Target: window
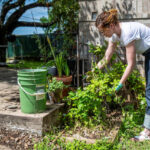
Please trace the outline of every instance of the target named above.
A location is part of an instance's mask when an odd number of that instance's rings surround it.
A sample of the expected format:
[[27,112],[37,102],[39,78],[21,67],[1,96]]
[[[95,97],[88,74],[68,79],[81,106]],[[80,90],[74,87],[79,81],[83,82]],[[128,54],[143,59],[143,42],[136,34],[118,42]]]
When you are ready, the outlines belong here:
[[95,21],[97,16],[97,12],[92,12],[92,20]]

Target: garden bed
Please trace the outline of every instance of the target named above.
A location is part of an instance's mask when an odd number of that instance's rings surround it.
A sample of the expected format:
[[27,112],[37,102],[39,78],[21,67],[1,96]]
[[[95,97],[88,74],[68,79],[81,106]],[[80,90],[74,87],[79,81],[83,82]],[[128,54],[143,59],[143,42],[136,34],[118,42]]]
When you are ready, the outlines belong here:
[[117,135],[121,125],[122,121],[122,115],[121,111],[117,110],[116,110],[107,115],[107,119],[104,121],[106,121],[104,125],[99,125],[92,128],[88,128],[76,127],[73,129],[69,131],[64,134],[63,135],[64,138],[69,141],[78,140],[85,141],[87,143],[95,143],[97,139],[98,140],[107,139],[111,142],[113,142],[115,139]]

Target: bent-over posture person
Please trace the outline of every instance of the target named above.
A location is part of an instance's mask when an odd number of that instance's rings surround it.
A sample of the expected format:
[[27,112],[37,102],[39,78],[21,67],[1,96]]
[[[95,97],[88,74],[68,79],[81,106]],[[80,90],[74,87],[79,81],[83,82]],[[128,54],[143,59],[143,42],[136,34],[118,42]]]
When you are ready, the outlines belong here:
[[97,17],[96,22],[96,26],[98,29],[104,36],[109,37],[109,42],[107,50],[106,50],[104,58],[100,61],[98,62],[97,67],[97,68],[102,69],[110,60],[115,50],[116,44],[118,41],[123,46],[125,46],[126,50],[127,67],[126,67],[125,71],[120,80],[120,82],[116,88],[116,92],[118,92],[123,86],[125,82],[131,73],[135,65],[136,61],[136,52],[145,56],[145,65],[146,85],[146,96],[147,106],[143,125],[145,129],[141,132],[139,136],[136,136],[132,139],[140,141],[146,140],[150,140],[150,28],[140,23],[134,22],[119,22],[118,19],[117,14],[117,10],[115,9],[111,9],[111,10],[103,12]]

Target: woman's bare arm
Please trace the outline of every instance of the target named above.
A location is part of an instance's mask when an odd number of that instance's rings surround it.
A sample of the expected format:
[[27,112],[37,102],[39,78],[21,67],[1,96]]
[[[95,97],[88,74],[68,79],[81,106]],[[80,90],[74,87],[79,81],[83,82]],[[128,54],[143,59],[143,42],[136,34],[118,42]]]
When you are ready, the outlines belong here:
[[132,42],[126,46],[126,51],[127,65],[126,69],[120,81],[121,85],[122,83],[123,85],[131,73],[134,67],[136,62],[136,58],[135,45],[135,41]]

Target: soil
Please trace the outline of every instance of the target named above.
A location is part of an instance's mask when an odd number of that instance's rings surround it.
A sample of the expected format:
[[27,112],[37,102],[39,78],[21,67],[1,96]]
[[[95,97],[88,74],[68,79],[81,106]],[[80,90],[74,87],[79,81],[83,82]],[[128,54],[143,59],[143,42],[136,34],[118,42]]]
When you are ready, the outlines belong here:
[[115,140],[118,134],[119,128],[120,130],[122,114],[121,111],[115,110],[107,115],[107,121],[106,119],[107,124],[98,126],[95,127],[90,129],[77,127],[71,131],[67,132],[68,133],[63,134],[63,138],[66,138],[66,140],[71,141],[75,140],[73,139],[84,141],[86,141],[86,143],[95,143],[97,139],[98,140],[103,139],[107,139],[112,142]]
[[6,146],[2,145],[0,145],[0,150],[12,150],[12,149]]
[[[40,141],[40,137],[33,135],[35,136],[25,133],[24,133],[20,131],[10,131],[4,128],[2,129],[0,129],[0,145],[6,146],[10,148],[8,149],[7,150],[11,149],[14,150],[24,150],[33,149],[34,142],[35,143],[37,142]],[[1,150],[1,146],[0,148]]]

